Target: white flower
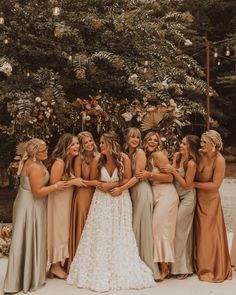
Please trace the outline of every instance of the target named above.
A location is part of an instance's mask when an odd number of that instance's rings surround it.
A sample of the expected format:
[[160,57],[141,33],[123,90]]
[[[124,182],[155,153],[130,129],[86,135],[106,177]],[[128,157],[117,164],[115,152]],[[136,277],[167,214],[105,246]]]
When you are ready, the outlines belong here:
[[6,61],[4,61],[2,65],[1,67],[0,65],[0,71],[7,75],[8,76],[10,76],[12,72],[13,68],[12,68],[11,64]]
[[48,104],[48,102],[46,101],[42,101],[42,103],[41,104],[46,107]]
[[189,46],[193,44],[191,41],[192,40],[186,39],[184,44],[185,46]]
[[161,137],[161,141],[165,142],[166,140],[166,138],[165,137]]
[[124,119],[126,122],[131,121],[131,120],[133,117],[133,115],[129,112],[125,112],[127,113],[124,113],[121,115]]
[[35,100],[35,101],[39,103],[40,101],[41,103],[41,98],[40,97],[36,97]]

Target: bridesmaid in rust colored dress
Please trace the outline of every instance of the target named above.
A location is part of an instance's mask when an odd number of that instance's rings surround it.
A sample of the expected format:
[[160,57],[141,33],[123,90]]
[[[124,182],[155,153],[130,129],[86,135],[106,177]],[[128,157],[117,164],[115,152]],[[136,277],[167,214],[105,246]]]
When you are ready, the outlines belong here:
[[[89,181],[91,164],[94,158],[98,155],[97,148],[92,135],[90,132],[85,131],[78,134],[79,146],[79,155],[75,158],[74,167],[75,176],[83,180],[87,187],[79,187],[76,189],[72,204],[70,230],[69,249],[69,253],[68,270],[73,259],[86,221],[90,206],[94,191],[93,184],[94,186],[94,181]],[[73,182],[78,181],[74,180]]]
[[226,280],[232,279],[232,272],[230,259],[225,225],[219,192],[219,188],[224,178],[225,170],[225,160],[219,151],[222,149],[222,142],[220,134],[212,129],[202,134],[201,141],[201,156],[196,176],[197,180],[194,184],[195,188],[197,188],[197,203],[194,223],[195,245],[195,263],[196,271],[200,280],[211,282],[222,282]]

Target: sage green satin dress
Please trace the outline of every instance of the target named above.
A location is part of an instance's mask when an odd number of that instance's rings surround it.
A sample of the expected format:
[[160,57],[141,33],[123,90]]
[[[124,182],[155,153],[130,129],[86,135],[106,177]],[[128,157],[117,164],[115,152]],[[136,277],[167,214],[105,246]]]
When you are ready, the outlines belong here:
[[[4,293],[16,293],[22,291],[25,293],[36,290],[40,287],[45,284],[46,280],[46,205],[47,197],[34,197],[32,193],[28,177],[24,175],[21,175],[19,189],[13,207],[13,230],[8,263],[7,271],[4,284]],[[49,181],[49,173],[46,171],[44,179],[44,185]]]

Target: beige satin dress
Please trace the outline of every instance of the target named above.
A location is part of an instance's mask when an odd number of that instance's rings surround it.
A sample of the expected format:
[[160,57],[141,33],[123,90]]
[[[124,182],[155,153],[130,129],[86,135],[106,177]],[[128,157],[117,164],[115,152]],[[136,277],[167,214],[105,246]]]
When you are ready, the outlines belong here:
[[[16,293],[22,291],[26,293],[29,291],[34,291],[46,283],[46,205],[47,197],[34,197],[31,190],[28,176],[24,175],[21,175],[19,189],[13,207],[13,229],[7,271],[4,284],[4,293]],[[44,179],[44,186],[48,182],[49,178],[47,170]]]

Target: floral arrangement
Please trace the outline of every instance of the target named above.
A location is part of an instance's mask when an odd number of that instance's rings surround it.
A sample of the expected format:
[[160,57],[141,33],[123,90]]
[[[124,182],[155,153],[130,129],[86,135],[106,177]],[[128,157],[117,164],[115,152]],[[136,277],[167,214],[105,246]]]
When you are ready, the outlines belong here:
[[0,258],[4,256],[8,256],[9,252],[9,250],[11,242],[12,228],[12,224],[4,224],[0,225]]

